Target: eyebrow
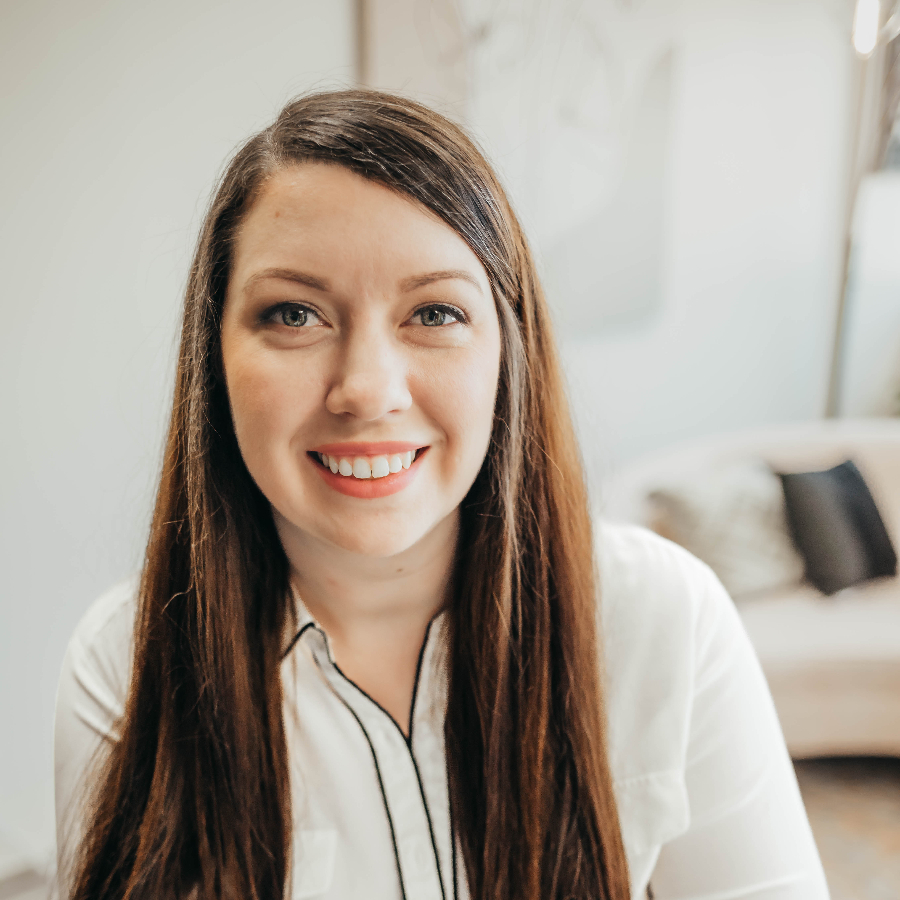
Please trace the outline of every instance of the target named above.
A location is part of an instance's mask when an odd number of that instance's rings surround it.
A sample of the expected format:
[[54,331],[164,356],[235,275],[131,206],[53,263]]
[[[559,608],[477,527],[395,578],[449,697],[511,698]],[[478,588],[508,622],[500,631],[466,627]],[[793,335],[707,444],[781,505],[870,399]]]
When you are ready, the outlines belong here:
[[249,288],[261,280],[272,278],[292,281],[323,292],[330,292],[330,285],[328,281],[317,276],[297,270],[280,268],[269,268],[256,273],[249,278],[245,284],[245,289]]
[[478,281],[469,271],[462,269],[451,269],[432,272],[404,279],[400,284],[401,292],[410,292],[433,283],[444,280],[459,279],[468,282],[481,292],[482,288]]
[[[245,289],[250,288],[259,281],[270,278],[292,281],[323,292],[329,292],[331,288],[327,280],[311,274],[297,270],[281,268],[269,268],[253,274],[245,284]],[[408,293],[439,281],[456,279],[465,281],[473,285],[480,292],[482,288],[475,276],[465,269],[447,269],[409,277],[401,281],[400,288],[403,293]]]

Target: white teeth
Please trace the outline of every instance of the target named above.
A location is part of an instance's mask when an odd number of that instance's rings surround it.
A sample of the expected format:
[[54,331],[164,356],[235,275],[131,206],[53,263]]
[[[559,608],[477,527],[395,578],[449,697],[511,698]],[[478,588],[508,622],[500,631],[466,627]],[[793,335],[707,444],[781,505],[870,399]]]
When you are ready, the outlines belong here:
[[376,479],[408,469],[417,456],[418,451],[407,451],[405,453],[367,458],[363,457],[356,457],[352,459],[332,457],[324,453],[316,454],[324,466],[328,468],[335,474],[339,473],[345,477],[354,477],[358,479]]

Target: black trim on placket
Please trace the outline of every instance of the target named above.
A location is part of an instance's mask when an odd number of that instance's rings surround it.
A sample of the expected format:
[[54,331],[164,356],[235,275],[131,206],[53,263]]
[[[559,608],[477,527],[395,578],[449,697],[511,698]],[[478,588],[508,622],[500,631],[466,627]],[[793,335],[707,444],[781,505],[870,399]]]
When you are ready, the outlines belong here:
[[287,647],[283,652],[282,657],[282,661],[284,661],[293,649],[302,636],[309,628],[314,626],[314,622],[310,621],[305,624],[290,641]]
[[[360,718],[347,701],[335,690],[334,692],[340,701],[351,714],[359,726],[368,744],[374,765],[385,812],[389,827],[402,899],[407,900],[407,895],[405,889],[402,869],[394,825],[389,806],[377,756],[373,743],[367,731]],[[321,671],[321,666],[316,658],[316,663]],[[350,679],[346,679],[349,683],[354,684]],[[346,677],[338,670],[342,677]]]
[[[447,900],[442,867],[435,837],[430,809],[425,794],[418,766],[412,748],[412,738],[415,707],[424,656],[433,622],[433,618],[428,624],[418,656],[410,710],[409,735],[404,734],[403,730],[394,717],[376,700],[344,673],[333,659],[331,663],[342,678],[386,716],[402,737],[412,763],[423,805],[437,871],[442,900]],[[382,786],[382,793],[387,811],[387,799]],[[395,854],[397,849],[395,841]]]
[[[437,871],[442,900],[447,900],[444,878],[431,815],[420,772],[413,750],[412,744],[415,709],[424,657],[434,618],[428,624],[417,660],[409,718],[408,737],[395,718],[376,700],[344,673],[333,659],[329,658],[331,665],[343,679],[378,709],[398,730],[407,748],[416,778],[424,810]],[[389,827],[401,893],[403,900],[407,900],[394,825],[374,745],[361,719],[339,692],[334,692],[358,724],[370,749]],[[453,900],[458,899],[458,885],[455,832],[452,807],[449,811]],[[315,625],[315,621],[309,621],[301,628],[288,645],[282,656],[282,661],[287,657],[307,630]],[[317,667],[323,669],[313,653]]]
[[411,749],[412,744],[416,702],[420,680],[421,671],[424,657],[432,625],[434,618],[428,623],[422,644],[418,655],[411,701],[410,708],[408,730],[408,737],[405,738],[408,745]]

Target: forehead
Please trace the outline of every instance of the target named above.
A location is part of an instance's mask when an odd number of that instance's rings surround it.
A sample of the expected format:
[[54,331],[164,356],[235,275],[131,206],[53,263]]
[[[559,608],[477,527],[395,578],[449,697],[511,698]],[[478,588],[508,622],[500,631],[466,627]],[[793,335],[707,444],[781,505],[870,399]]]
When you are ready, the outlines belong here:
[[369,277],[395,275],[402,278],[418,270],[465,267],[473,272],[490,294],[487,276],[476,255],[460,235],[427,208],[408,197],[362,177],[339,165],[311,163],[283,168],[270,177],[244,219],[238,232],[232,273],[253,274],[245,270],[297,264],[330,269],[346,275],[368,273]]

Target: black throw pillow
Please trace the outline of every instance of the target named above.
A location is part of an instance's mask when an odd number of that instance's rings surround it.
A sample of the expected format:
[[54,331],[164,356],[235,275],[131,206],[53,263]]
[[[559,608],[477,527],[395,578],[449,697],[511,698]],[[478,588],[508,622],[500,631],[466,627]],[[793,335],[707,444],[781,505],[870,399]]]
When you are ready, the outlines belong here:
[[826,471],[791,474],[779,473],[784,491],[788,522],[795,542],[806,563],[806,578],[824,594],[832,594],[845,588],[876,577],[897,575],[897,556],[873,498],[857,466],[849,460]]

